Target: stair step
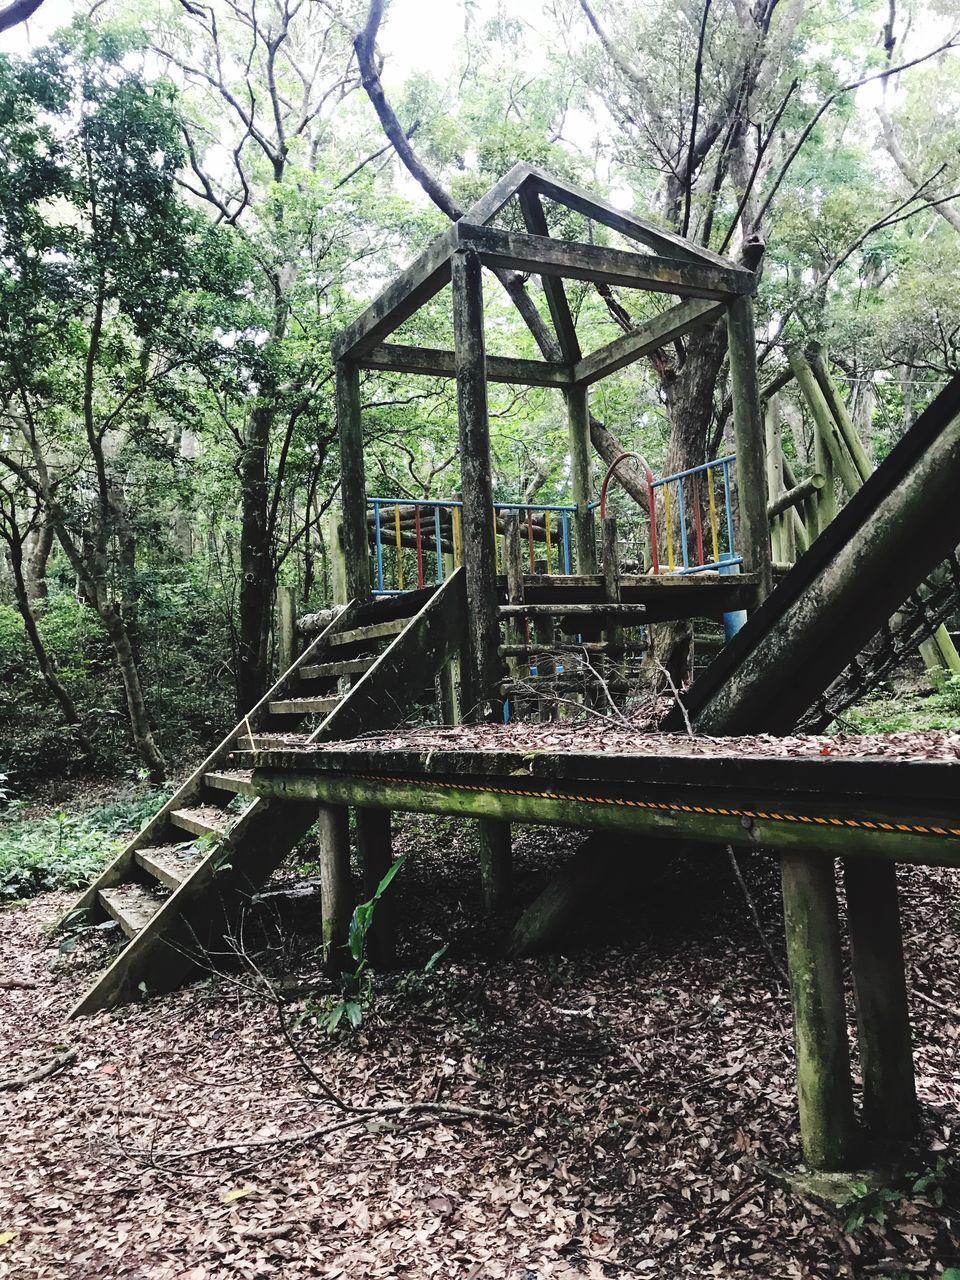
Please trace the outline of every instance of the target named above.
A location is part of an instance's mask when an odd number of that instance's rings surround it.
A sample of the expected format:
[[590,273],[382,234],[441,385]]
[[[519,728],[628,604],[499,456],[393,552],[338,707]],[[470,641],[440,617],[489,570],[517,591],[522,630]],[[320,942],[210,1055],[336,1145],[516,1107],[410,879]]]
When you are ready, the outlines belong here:
[[301,679],[306,680],[330,678],[355,674],[363,674],[369,669],[375,659],[369,657],[312,665],[305,665],[299,668],[298,673]]
[[[305,733],[276,733],[253,733],[253,745],[255,750],[267,750],[277,748],[295,747],[301,745],[306,745],[309,741],[309,735]],[[248,735],[244,733],[235,738],[235,748],[239,751],[249,751],[250,743]]]
[[124,933],[131,938],[135,936],[146,926],[165,901],[165,897],[156,891],[137,884],[125,884],[99,890],[98,896],[102,905],[109,915],[119,923]]
[[206,856],[203,852],[193,849],[174,846],[146,847],[135,851],[134,856],[139,865],[162,884],[175,891],[205,860]]
[[[238,794],[249,795],[255,794],[251,785],[252,771],[248,770],[232,770],[209,772],[204,774],[204,783],[209,787]],[[243,746],[243,738],[239,745]]]
[[277,701],[271,701],[268,705],[270,713],[275,715],[294,714],[327,714],[341,701],[337,695],[328,697],[313,697],[295,698]]
[[330,647],[338,647],[358,643],[362,643],[398,635],[410,622],[410,618],[401,618],[345,631],[331,636],[328,642]]
[[199,836],[213,835],[223,837],[226,833],[230,820],[229,815],[213,806],[202,806],[171,811],[168,816],[170,821],[182,829]]
[[580,603],[572,604],[552,603],[548,604],[524,604],[499,606],[498,615],[505,618],[523,617],[572,616],[596,619],[602,621],[615,617],[633,618],[642,621],[649,613],[648,605],[639,604],[625,604],[607,603],[585,604]]

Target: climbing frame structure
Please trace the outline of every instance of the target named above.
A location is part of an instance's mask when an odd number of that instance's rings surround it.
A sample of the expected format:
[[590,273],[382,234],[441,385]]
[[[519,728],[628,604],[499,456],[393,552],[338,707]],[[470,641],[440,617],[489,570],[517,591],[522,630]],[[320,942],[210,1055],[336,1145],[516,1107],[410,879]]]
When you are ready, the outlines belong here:
[[[897,861],[960,867],[960,761],[764,761],[719,738],[709,761],[676,749],[664,760],[653,738],[640,750],[511,750],[508,728],[460,748],[404,742],[401,725],[426,688],[438,687],[443,720],[502,725],[506,705],[517,706],[518,672],[535,664],[562,692],[574,654],[609,663],[599,687],[616,708],[637,628],[680,619],[737,617],[733,639],[685,694],[668,728],[717,735],[791,731],[805,716],[824,722],[837,681],[866,660],[879,670],[890,655],[933,635],[959,593],[960,378],[938,397],[875,472],[860,464],[847,506],[823,529],[806,525],[796,561],[774,589],[769,519],[795,530],[794,504],[811,500],[819,482],[783,488],[785,471],[769,444],[777,423],[764,423],[757,373],[749,272],[533,167],[520,163],[441,236],[340,334],[334,346],[341,455],[347,605],[81,899],[79,911],[118,920],[130,940],[75,1011],[86,1012],[171,986],[196,965],[204,947],[229,933],[246,901],[313,821],[320,833],[325,941],[334,960],[351,913],[347,811],[353,809],[364,885],[374,887],[390,861],[390,810],[441,812],[478,820],[485,906],[495,911],[510,904],[510,823],[553,823],[630,835],[638,858],[667,856],[671,840],[746,847],[780,856],[794,1015],[801,1131],[807,1164],[820,1169],[847,1169],[915,1131],[916,1105],[896,882]],[[727,324],[739,531],[737,573],[621,573],[613,518],[596,523],[591,475],[589,388],[600,379],[702,325]],[[449,514],[453,572],[435,587],[420,586],[421,513],[393,503],[399,586],[387,595],[380,558],[372,574],[359,382],[364,369],[456,378],[462,495]],[[534,514],[526,512],[530,562],[523,566],[520,516],[492,500],[487,381],[557,388],[567,404],[572,500],[563,575],[542,574],[534,554]],[[680,300],[596,352],[583,354],[564,288],[565,278],[671,295]],[[506,289],[541,350],[540,360],[487,356],[484,333],[484,271]],[[387,341],[400,325],[449,284],[454,349],[430,350]],[[854,1110],[836,882],[837,863],[843,872],[863,1085],[860,1121]],[[544,201],[582,215],[630,241],[630,249],[553,238]],[[418,553],[417,589],[399,581],[405,537]],[[549,326],[523,286],[528,275],[541,280]],[[506,209],[519,209],[525,232],[492,225]],[[223,797],[253,797],[235,815]],[[380,511],[374,499],[374,540],[379,552]],[[802,360],[792,356],[792,373],[805,379]],[[437,515],[436,555],[446,554]]]

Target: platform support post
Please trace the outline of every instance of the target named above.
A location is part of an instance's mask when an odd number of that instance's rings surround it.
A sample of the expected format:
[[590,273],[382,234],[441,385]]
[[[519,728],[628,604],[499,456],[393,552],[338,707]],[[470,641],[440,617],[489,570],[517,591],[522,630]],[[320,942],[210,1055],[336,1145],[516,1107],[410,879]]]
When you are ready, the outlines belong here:
[[288,670],[296,656],[296,588],[281,584],[276,587],[276,617],[277,669],[282,672]]
[[731,303],[727,312],[727,323],[736,453],[737,493],[740,530],[740,544],[746,571],[758,575],[760,600],[769,594],[773,587],[764,454],[764,428],[760,402],[752,298],[742,294]]
[[832,859],[823,855],[781,853],[781,871],[787,952],[793,1011],[801,1137],[805,1161],[811,1169],[833,1171],[849,1168],[853,1155],[855,1131],[834,867]]
[[[393,862],[391,815],[390,809],[358,807],[355,811],[358,850],[362,872],[363,898],[366,902],[373,896]],[[376,905],[368,938],[368,954],[374,965],[384,968],[389,967],[395,962],[396,917],[394,888],[392,884]]]
[[572,494],[576,509],[574,520],[576,539],[576,560],[578,574],[595,574],[597,570],[595,514],[589,506],[592,495],[590,432],[588,390],[584,385],[567,388],[566,399],[568,420]]
[[348,811],[343,805],[325,805],[320,807],[316,823],[318,829],[321,878],[321,904],[323,945],[325,966],[330,973],[342,972],[348,962],[346,944],[352,910],[350,884],[350,861]]
[[336,363],[336,406],[340,444],[341,492],[343,523],[343,548],[346,561],[347,587],[350,598],[360,601],[368,600],[372,594],[370,579],[361,411],[358,368],[344,359]]
[[512,878],[512,844],[511,823],[497,819],[481,818],[478,822],[480,853],[481,885],[483,905],[487,912],[494,913],[504,908],[509,900]]
[[[496,560],[488,414],[481,263],[475,252],[461,250],[453,255],[451,267],[462,495],[461,524],[467,599],[467,651],[461,670],[461,697],[464,720],[477,723],[503,712],[498,694],[499,626],[497,615]],[[509,823],[483,818],[478,822],[483,899],[486,910],[497,910],[507,899],[510,882],[511,841]]]
[[895,862],[877,859],[845,859],[844,865],[848,923],[863,1084],[863,1114],[870,1135],[881,1143],[907,1141],[916,1133],[917,1103]]

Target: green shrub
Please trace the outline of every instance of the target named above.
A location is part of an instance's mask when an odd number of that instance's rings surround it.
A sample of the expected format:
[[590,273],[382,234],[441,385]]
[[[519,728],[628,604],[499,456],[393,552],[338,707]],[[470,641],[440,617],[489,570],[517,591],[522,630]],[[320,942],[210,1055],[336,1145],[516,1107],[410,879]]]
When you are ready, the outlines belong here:
[[0,823],[0,901],[19,899],[44,891],[80,888],[88,882],[106,862],[118,852],[127,834],[137,829],[166,798],[166,792],[136,790],[123,793],[114,801],[71,817],[61,811],[38,818],[24,819],[18,817],[19,806],[14,802]]

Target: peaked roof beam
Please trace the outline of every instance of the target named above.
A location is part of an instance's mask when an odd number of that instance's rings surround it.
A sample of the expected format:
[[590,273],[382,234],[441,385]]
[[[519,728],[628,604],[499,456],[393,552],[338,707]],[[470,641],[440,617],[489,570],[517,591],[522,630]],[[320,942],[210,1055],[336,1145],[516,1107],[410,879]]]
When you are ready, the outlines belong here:
[[589,385],[614,373],[643,356],[666,345],[722,315],[725,309],[724,302],[701,299],[688,299],[643,322],[633,331],[617,339],[577,362],[573,370],[574,379],[580,385]]
[[528,176],[527,185],[543,196],[563,205],[669,257],[702,262],[739,271],[746,275],[751,274],[720,255],[692,243],[667,229],[616,208],[600,197],[564,180],[556,178],[532,166],[527,166]]
[[[370,303],[357,319],[338,334],[333,343],[333,358],[354,357],[379,343],[450,282],[449,258],[452,249],[455,225],[431,243],[425,251]],[[528,179],[531,167],[522,162],[513,166],[503,178],[465,212],[464,219],[474,224],[486,224],[496,216]]]
[[[540,277],[564,362],[573,363],[579,360],[582,354],[562,280],[557,277],[544,275]],[[518,199],[528,232],[541,237],[549,237],[549,229],[540,198],[529,183],[523,183],[518,192]]]

